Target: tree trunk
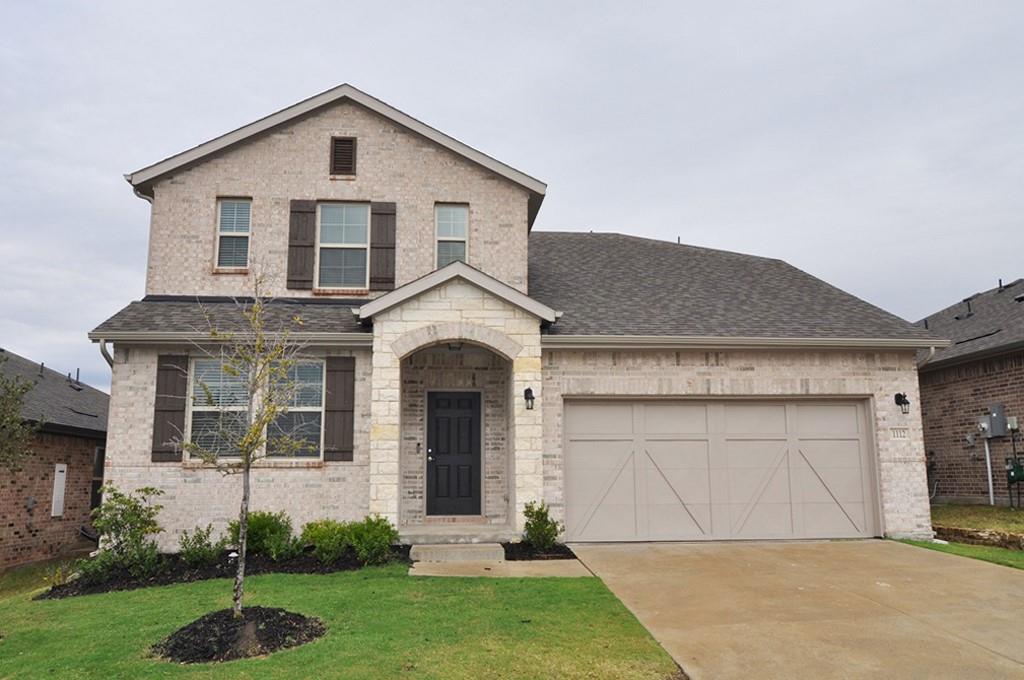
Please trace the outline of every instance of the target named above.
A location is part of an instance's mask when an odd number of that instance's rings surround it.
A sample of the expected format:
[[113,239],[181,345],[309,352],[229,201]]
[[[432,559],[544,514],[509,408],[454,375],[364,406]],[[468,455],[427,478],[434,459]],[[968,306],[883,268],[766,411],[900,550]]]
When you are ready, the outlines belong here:
[[242,473],[243,492],[239,517],[239,533],[238,560],[233,593],[233,613],[235,618],[240,618],[242,614],[242,606],[244,591],[244,583],[247,549],[247,537],[250,491],[250,465],[245,463]]

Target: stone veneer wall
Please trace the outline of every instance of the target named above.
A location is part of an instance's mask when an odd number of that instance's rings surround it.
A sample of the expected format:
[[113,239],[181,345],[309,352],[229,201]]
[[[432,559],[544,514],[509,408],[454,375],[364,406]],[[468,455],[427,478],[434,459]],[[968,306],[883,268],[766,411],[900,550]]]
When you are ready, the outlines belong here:
[[[467,263],[526,293],[527,283],[528,191],[352,102],[342,102],[318,111],[159,181],[155,186],[151,218],[146,294],[252,295],[252,282],[245,275],[214,274],[217,197],[247,197],[252,199],[250,260],[261,273],[270,274],[265,295],[304,297],[314,292],[286,289],[284,280],[288,248],[289,204],[292,199],[396,202],[396,285],[401,285],[436,269],[434,205],[438,202],[468,203],[470,211]],[[357,137],[357,173],[353,178],[331,179],[328,163],[331,136]]]
[[[599,351],[543,350],[544,406],[544,496],[558,518],[564,517],[563,436],[562,430],[563,400],[575,396],[653,396],[724,397],[839,396],[872,397],[882,525],[887,535],[925,537],[932,536],[915,357],[914,352],[828,351]],[[905,392],[913,405],[910,415],[903,415],[893,401],[895,392]]]
[[482,454],[482,510],[489,524],[504,524],[508,523],[509,491],[509,429],[508,414],[510,362],[492,352],[464,344],[460,351],[452,352],[445,348],[420,350],[404,360],[401,367],[402,399],[401,489],[400,520],[403,526],[423,524],[425,512],[426,463],[425,398],[427,390],[480,390],[482,398],[483,449]]
[[[920,374],[920,386],[925,449],[933,455],[935,466],[933,484],[937,481],[936,500],[941,502],[988,503],[987,473],[984,452],[984,441],[979,435],[973,448],[965,444],[965,435],[977,432],[978,419],[987,414],[989,405],[1004,404],[1007,416],[1016,416],[1024,422],[1024,352],[1018,351],[1000,356],[929,370],[927,365]],[[1013,455],[1009,437],[990,440],[993,474],[993,487],[997,503],[1008,504],[1004,459]],[[1024,447],[1018,444],[1018,453],[1024,454]]]
[[[105,479],[127,492],[143,486],[154,486],[166,492],[158,500],[164,507],[158,518],[165,531],[157,536],[162,550],[176,551],[181,530],[212,523],[216,534],[225,531],[228,522],[237,516],[242,484],[237,476],[224,477],[214,470],[199,468],[187,463],[154,463],[150,461],[157,359],[159,354],[188,354],[189,347],[117,347],[113,369]],[[356,360],[354,461],[350,462],[303,462],[267,461],[261,469],[253,471],[251,510],[287,511],[297,532],[305,522],[322,518],[341,520],[360,519],[369,512],[369,484],[370,354],[368,350],[321,350],[309,347],[308,354],[354,356]]]
[[[36,436],[31,453],[16,473],[3,468],[0,474],[0,571],[12,566],[52,558],[89,545],[80,539],[78,531],[81,526],[90,524],[90,499],[93,463],[96,446],[103,446],[103,440],[59,434],[41,433]],[[51,517],[54,469],[57,463],[67,464],[63,516]],[[36,501],[31,511],[25,506],[30,497]]]
[[527,410],[522,395],[525,387],[532,387],[538,400],[542,400],[541,359],[539,322],[537,318],[461,279],[454,279],[377,315],[374,320],[372,391],[372,427],[370,465],[370,510],[397,523],[399,518],[400,491],[401,359],[416,350],[451,340],[461,340],[487,347],[511,360],[512,398],[509,450],[514,452],[512,488],[517,525],[521,528],[523,507],[528,501],[540,499],[543,490],[541,409]]

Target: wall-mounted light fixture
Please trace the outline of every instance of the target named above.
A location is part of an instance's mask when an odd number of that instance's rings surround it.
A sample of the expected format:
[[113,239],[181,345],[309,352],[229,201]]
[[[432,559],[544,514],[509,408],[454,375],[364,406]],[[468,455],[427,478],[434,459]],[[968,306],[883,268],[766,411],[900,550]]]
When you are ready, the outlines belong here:
[[895,404],[899,406],[903,414],[909,414],[910,410],[910,402],[905,393],[896,393],[894,398]]
[[525,405],[527,410],[533,410],[534,408],[535,399],[534,394],[532,388],[528,387],[524,390],[523,397],[524,395]]

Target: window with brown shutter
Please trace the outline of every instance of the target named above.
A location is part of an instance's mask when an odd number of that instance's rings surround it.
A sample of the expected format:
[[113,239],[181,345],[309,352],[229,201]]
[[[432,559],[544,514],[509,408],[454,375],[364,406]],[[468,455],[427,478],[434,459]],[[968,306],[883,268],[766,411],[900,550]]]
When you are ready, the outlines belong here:
[[290,214],[287,271],[287,288],[295,290],[311,290],[313,286],[315,258],[316,226],[316,202],[311,200],[291,200],[290,205]]
[[369,282],[371,291],[390,290],[395,289],[396,208],[396,204],[392,202],[376,202],[371,204],[371,244]]
[[356,174],[356,139],[351,137],[333,137],[331,141],[330,170],[330,175],[352,175]]
[[351,357],[328,357],[326,364],[326,376],[324,412],[324,461],[352,461],[354,448],[354,423],[355,359]]
[[175,355],[159,355],[157,366],[151,462],[180,462],[182,458],[181,442],[184,435],[187,391],[188,383],[188,357]]

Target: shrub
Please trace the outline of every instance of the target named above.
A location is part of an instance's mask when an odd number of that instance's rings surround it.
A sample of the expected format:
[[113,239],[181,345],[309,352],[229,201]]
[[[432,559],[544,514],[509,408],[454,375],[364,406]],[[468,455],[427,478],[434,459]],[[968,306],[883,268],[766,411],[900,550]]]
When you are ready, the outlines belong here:
[[161,562],[156,543],[149,537],[162,531],[156,519],[163,506],[152,503],[152,499],[164,492],[151,487],[138,488],[134,493],[124,494],[111,484],[102,488],[102,503],[93,512],[93,525],[101,537],[102,550],[97,558],[109,552],[99,564],[86,567],[87,570],[99,570],[102,565],[123,567],[138,579],[151,576],[159,570]]
[[211,540],[212,526],[208,524],[205,528],[196,526],[192,532],[183,531],[179,541],[181,559],[190,567],[197,569],[212,566],[220,560],[225,548],[225,541],[223,537],[215,542]]
[[565,527],[550,517],[548,508],[544,502],[538,504],[530,502],[525,505],[524,513],[526,520],[524,534],[524,541],[539,551],[546,551],[553,548],[559,535]]
[[75,569],[81,582],[86,585],[98,585],[111,579],[121,566],[114,552],[110,550],[100,550],[94,557],[78,560],[75,564]]
[[[268,556],[276,560],[297,554],[297,549],[292,538],[292,527],[290,518],[285,512],[274,513],[263,511],[254,511],[249,513],[248,520],[247,551],[252,554]],[[231,545],[239,546],[239,522],[235,520],[229,524],[228,530]]]
[[370,516],[359,522],[350,523],[348,527],[351,543],[359,560],[364,564],[383,564],[389,560],[391,553],[390,548],[398,539],[399,535],[397,529],[385,518],[378,516]]
[[307,523],[303,529],[301,536],[301,542],[303,546],[311,545],[315,556],[322,563],[329,564],[339,560],[351,546],[351,524],[326,519]]

